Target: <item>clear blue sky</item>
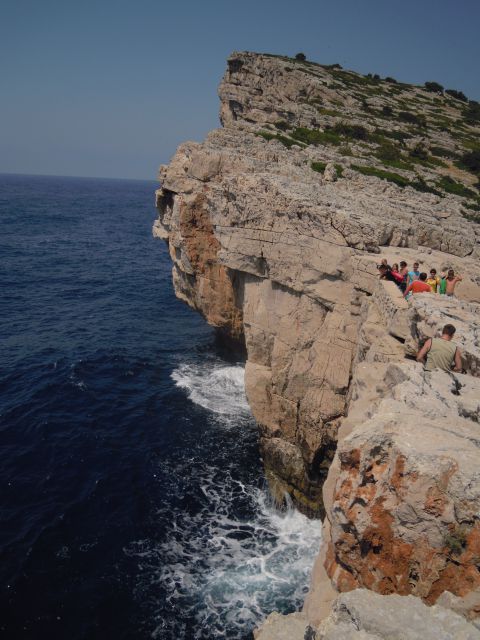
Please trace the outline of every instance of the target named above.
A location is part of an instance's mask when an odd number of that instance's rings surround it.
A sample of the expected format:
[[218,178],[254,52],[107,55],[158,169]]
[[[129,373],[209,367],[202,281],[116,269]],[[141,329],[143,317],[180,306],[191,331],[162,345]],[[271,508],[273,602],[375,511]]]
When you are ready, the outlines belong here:
[[154,0],[0,0],[0,172],[143,178],[155,178],[159,163],[167,162],[178,144],[187,139],[201,140],[218,122],[218,101],[216,90],[231,50],[247,50],[293,55],[302,50],[309,59],[323,63],[338,62],[348,69],[393,76],[402,81],[421,83],[430,79],[463,91],[472,99],[480,100],[480,2],[476,0],[342,0],[288,0],[222,0]]

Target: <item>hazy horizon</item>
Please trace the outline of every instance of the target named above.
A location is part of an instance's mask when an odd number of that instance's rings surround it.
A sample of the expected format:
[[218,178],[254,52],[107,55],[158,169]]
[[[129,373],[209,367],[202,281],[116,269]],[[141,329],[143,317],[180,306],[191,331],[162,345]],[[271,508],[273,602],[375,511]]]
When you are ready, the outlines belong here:
[[219,126],[217,88],[226,67],[226,59],[231,52],[245,50],[293,56],[302,51],[309,60],[326,64],[336,63],[360,73],[375,73],[418,85],[430,80],[463,92],[471,99],[480,100],[480,81],[476,67],[480,51],[480,43],[476,33],[480,17],[480,5],[472,0],[463,0],[454,6],[446,0],[417,2],[406,0],[401,8],[383,0],[370,0],[367,6],[348,0],[338,6],[316,0],[302,1],[293,7],[284,0],[257,2],[246,0],[234,10],[218,0],[200,6],[190,1],[180,6],[144,0],[133,7],[124,1],[107,0],[98,4],[88,0],[81,5],[47,0],[41,5],[30,0],[3,2],[0,48],[5,95],[0,105],[0,172],[12,174],[155,180],[159,165],[168,162],[178,145],[187,139],[201,141],[210,130]]

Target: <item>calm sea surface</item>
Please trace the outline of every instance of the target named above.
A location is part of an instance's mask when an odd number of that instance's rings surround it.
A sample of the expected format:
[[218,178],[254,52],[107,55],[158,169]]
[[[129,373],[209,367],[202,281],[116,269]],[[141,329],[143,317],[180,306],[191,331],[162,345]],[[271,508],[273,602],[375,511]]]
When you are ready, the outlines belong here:
[[0,635],[5,638],[78,639],[130,639],[249,638],[253,627],[272,610],[291,611],[300,605],[308,584],[310,569],[320,543],[320,526],[295,512],[277,513],[268,502],[258,450],[256,429],[243,393],[243,367],[217,346],[213,332],[197,314],[175,299],[171,284],[171,266],[165,246],[151,237],[154,182],[0,175],[0,283],[1,289],[0,342]]

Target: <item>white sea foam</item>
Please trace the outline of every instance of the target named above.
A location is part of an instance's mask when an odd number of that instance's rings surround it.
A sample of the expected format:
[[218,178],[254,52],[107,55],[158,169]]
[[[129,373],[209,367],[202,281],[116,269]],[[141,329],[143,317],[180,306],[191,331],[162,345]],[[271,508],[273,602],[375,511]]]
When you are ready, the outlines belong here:
[[[227,637],[232,640],[244,638],[273,610],[292,611],[301,607],[307,590],[314,559],[319,549],[321,538],[321,524],[319,520],[310,520],[294,509],[281,512],[272,505],[266,491],[246,486],[226,473],[219,483],[219,469],[204,465],[199,480],[204,499],[202,509],[193,516],[180,510],[172,514],[167,539],[157,544],[153,540],[136,542],[125,552],[135,558],[145,581],[141,588],[141,597],[150,600],[155,599],[156,588],[164,594],[158,604],[159,613],[152,638],[180,637],[185,624],[194,619],[194,637],[199,639]],[[178,616],[165,615],[165,611],[178,611]],[[246,517],[235,515],[238,511],[249,513]]]
[[[139,570],[136,597],[152,604],[159,614],[148,622],[153,638],[193,637],[197,639],[227,638],[234,640],[245,638],[273,609],[288,612],[301,607],[309,584],[311,569],[321,541],[321,524],[319,520],[310,520],[292,508],[279,512],[272,503],[267,490],[257,488],[254,472],[251,485],[238,478],[251,477],[239,468],[246,436],[227,439],[229,450],[222,451],[218,444],[219,432],[214,428],[202,435],[203,442],[211,442],[210,452],[217,447],[218,459],[206,459],[199,450],[188,452],[189,456],[161,461],[159,482],[163,492],[177,498],[158,509],[158,537],[134,542],[124,552],[136,562]],[[184,389],[192,402],[210,411],[214,424],[243,425],[242,434],[255,432],[244,390],[244,369],[240,366],[226,366],[223,362],[214,361],[200,364],[182,364],[171,374],[177,386]]]
[[188,398],[194,403],[212,412],[225,418],[231,417],[236,418],[249,415],[250,411],[245,394],[244,381],[244,367],[239,365],[229,366],[215,362],[207,362],[201,365],[195,364],[182,364],[170,374],[177,386],[186,390]]

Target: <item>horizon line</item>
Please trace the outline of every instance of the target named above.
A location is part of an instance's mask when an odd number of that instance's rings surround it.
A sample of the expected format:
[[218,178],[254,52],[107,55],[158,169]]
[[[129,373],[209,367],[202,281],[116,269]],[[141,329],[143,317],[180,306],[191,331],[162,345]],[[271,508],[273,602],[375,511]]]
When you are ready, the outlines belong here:
[[4,171],[0,171],[0,176],[13,176],[36,177],[42,177],[47,178],[51,177],[58,178],[68,178],[108,180],[125,180],[138,181],[159,182],[159,180],[154,178],[140,178],[118,177],[93,176],[79,175],[54,174],[32,173],[12,172]]

